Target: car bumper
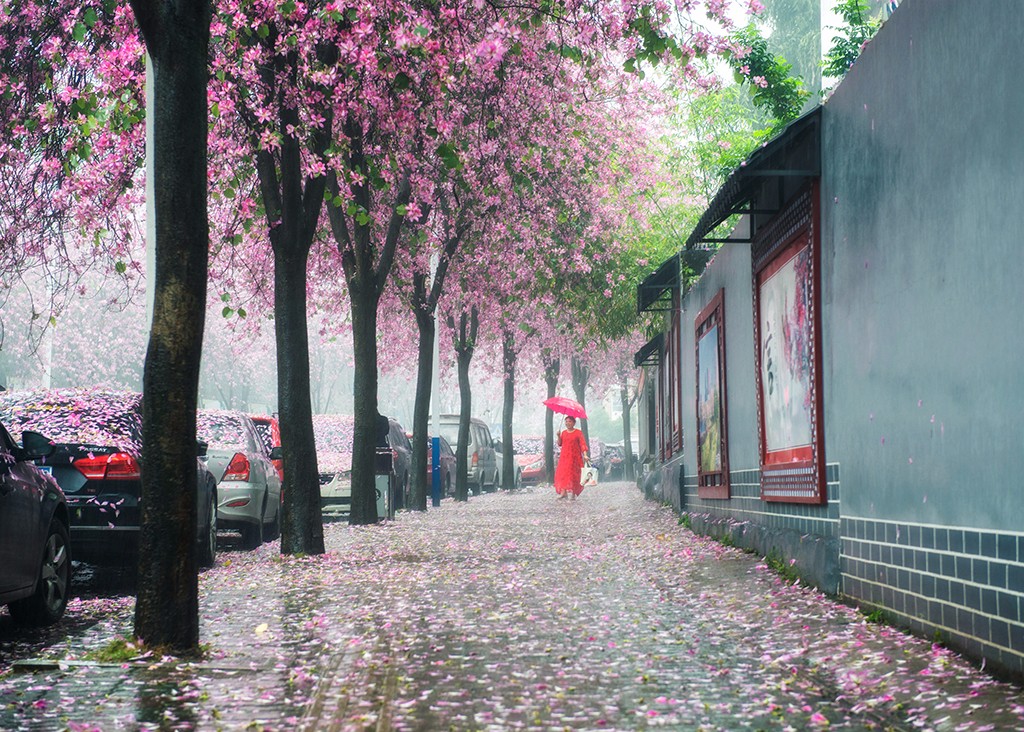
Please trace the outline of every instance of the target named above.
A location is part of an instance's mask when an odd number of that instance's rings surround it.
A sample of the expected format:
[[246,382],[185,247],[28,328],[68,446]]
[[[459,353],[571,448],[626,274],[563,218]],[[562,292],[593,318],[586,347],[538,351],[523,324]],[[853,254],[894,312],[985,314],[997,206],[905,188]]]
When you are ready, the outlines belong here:
[[521,480],[522,484],[526,485],[528,484],[533,485],[541,483],[545,481],[545,472],[543,468],[533,470],[523,470],[521,474]]
[[72,526],[70,528],[70,542],[71,556],[73,560],[101,564],[120,564],[133,562],[137,559],[139,543],[139,526],[98,527],[94,526]]
[[342,474],[320,474],[321,509],[322,517],[327,520],[348,517],[351,511],[351,479],[349,474]]
[[218,529],[237,530],[255,525],[262,521],[263,517],[264,489],[249,483],[226,481],[222,481],[218,487],[218,498],[217,517]]

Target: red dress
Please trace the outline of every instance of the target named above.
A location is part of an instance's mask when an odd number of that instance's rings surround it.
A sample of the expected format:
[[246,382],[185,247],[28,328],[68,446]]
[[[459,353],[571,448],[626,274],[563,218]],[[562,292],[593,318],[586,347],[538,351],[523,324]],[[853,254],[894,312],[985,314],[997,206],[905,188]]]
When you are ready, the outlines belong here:
[[583,487],[580,482],[582,469],[584,465],[583,453],[587,451],[587,446],[581,430],[575,429],[571,431],[565,429],[561,434],[561,449],[554,479],[555,491],[560,495],[571,492],[577,496],[582,493]]

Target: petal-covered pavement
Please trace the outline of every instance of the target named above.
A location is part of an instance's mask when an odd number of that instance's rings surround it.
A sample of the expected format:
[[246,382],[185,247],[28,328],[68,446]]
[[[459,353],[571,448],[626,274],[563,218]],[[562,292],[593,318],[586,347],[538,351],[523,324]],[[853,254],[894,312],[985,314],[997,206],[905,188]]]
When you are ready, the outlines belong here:
[[588,489],[578,501],[557,501],[550,489],[486,495],[373,527],[327,526],[327,556],[282,559],[271,544],[253,552],[226,551],[201,578],[202,635],[208,657],[199,664],[149,656],[123,664],[97,664],[90,653],[131,630],[131,596],[108,596],[75,601],[58,629],[33,633],[13,628],[6,616],[0,618],[0,729],[594,730],[662,728],[684,730],[791,729],[1024,730],[1024,694],[1019,687],[998,682],[939,646],[866,620],[860,613],[809,589],[784,582],[756,557],[691,534],[669,509],[645,501],[628,483],[611,483]]

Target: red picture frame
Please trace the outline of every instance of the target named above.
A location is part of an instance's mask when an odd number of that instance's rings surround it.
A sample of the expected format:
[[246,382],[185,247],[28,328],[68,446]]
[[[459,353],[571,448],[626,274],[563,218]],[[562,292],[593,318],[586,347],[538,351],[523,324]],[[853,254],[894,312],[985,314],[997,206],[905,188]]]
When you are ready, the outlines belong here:
[[754,317],[761,483],[761,498],[766,501],[821,503],[827,501],[824,464],[820,305],[820,260],[818,239],[818,194],[816,185],[800,196],[770,224],[759,233],[754,245]]
[[696,455],[698,471],[698,497],[708,499],[728,499],[730,495],[726,390],[724,288],[697,315],[695,322],[696,412]]

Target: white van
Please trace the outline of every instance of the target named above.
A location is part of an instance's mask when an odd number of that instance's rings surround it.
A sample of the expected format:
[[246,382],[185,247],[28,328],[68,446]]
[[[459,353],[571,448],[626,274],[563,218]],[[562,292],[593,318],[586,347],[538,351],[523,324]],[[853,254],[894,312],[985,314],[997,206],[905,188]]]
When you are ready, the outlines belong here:
[[[475,495],[479,495],[484,489],[495,490],[501,485],[494,445],[489,428],[485,422],[476,418],[471,418],[469,426],[469,442],[467,446],[467,467],[469,490]],[[440,415],[440,433],[450,444],[453,450],[458,452],[459,415]]]

